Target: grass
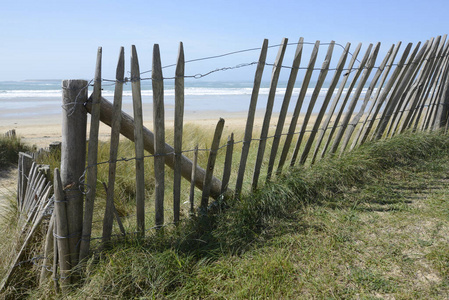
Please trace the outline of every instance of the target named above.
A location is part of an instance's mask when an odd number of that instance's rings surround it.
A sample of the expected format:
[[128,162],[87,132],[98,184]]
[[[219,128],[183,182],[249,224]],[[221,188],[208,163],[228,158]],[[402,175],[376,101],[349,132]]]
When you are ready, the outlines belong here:
[[[279,298],[360,299],[394,298],[399,299],[440,299],[449,297],[449,248],[446,243],[449,238],[449,204],[448,200],[449,141],[445,135],[434,133],[409,134],[365,145],[338,158],[320,160],[314,167],[301,167],[290,171],[252,194],[243,196],[240,200],[230,200],[217,207],[226,209],[207,218],[184,218],[182,225],[151,232],[143,242],[130,237],[116,242],[113,248],[91,257],[81,271],[83,280],[66,298],[73,299],[85,298],[142,299],[218,299]],[[38,298],[55,297],[50,282],[39,288],[22,289],[16,294],[10,291],[2,296]],[[122,197],[126,200],[126,183]],[[124,213],[128,213],[127,206],[123,204]]]
[[18,157],[19,152],[24,152],[31,151],[32,148],[21,142],[20,138],[16,137],[10,137],[0,136],[0,171],[11,167],[17,165]]

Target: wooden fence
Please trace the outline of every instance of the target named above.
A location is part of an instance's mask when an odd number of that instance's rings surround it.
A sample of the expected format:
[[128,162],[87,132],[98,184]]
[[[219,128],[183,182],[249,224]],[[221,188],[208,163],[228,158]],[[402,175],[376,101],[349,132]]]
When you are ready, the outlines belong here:
[[[248,181],[247,163],[250,146],[257,142],[257,152],[251,182],[252,190],[260,185],[261,174],[266,174],[267,182],[290,166],[307,163],[313,164],[319,159],[349,151],[365,142],[394,136],[408,130],[436,130],[448,126],[449,82],[448,44],[445,34],[416,45],[407,44],[401,53],[401,42],[391,47],[377,66],[380,43],[369,45],[362,56],[360,44],[350,51],[351,45],[346,44],[335,68],[330,68],[335,42],[329,43],[322,67],[315,67],[321,42],[314,43],[310,59],[305,67],[301,66],[304,44],[303,38],[293,44],[296,48],[282,102],[274,135],[268,136],[279,78],[287,47],[291,46],[287,39],[283,39],[274,62],[267,64],[268,40],[263,42],[256,70],[240,157],[235,185],[230,180],[235,141],[232,134],[224,147],[226,153],[224,171],[219,177],[214,171],[225,120],[218,121],[209,152],[209,161],[203,168],[197,164],[197,148],[193,161],[185,156],[182,147],[184,108],[184,81],[185,60],[182,42],[180,46],[175,74],[175,105],[174,146],[168,145],[165,139],[164,94],[164,81],[158,44],[154,45],[152,73],[153,107],[153,132],[143,126],[141,80],[136,47],[131,48],[131,77],[125,78],[124,48],[120,50],[117,68],[113,104],[102,96],[102,51],[99,47],[92,96],[87,96],[88,81],[69,80],[63,81],[63,102],[64,106],[61,172],[55,169],[55,227],[63,287],[71,283],[70,270],[89,255],[92,231],[93,214],[97,184],[98,134],[100,121],[111,127],[110,155],[106,202],[103,224],[102,243],[106,246],[111,240],[114,219],[121,225],[114,204],[114,190],[120,133],[135,143],[136,225],[138,236],[143,237],[146,231],[145,208],[145,176],[153,176],[155,181],[155,209],[154,222],[157,229],[167,223],[164,213],[165,165],[174,170],[173,205],[173,221],[176,225],[180,221],[181,177],[191,182],[190,201],[190,213],[195,209],[193,188],[202,190],[198,213],[207,214],[210,198],[241,196],[244,181]],[[273,66],[264,117],[259,136],[254,137],[255,115],[264,68],[268,65]],[[128,81],[132,83],[133,117],[122,111],[123,84]],[[288,109],[297,81],[299,69],[304,71],[293,113],[289,114]],[[145,151],[151,154],[154,162],[154,174],[144,174]],[[91,114],[91,119],[86,168],[86,111]],[[315,85],[310,87],[312,74],[319,70]],[[319,97],[324,92],[322,107],[315,107]],[[309,99],[306,94],[309,88],[314,89]],[[329,85],[326,91],[322,89],[325,82]],[[333,78],[326,78],[330,70]],[[319,112],[312,118],[314,111]]]

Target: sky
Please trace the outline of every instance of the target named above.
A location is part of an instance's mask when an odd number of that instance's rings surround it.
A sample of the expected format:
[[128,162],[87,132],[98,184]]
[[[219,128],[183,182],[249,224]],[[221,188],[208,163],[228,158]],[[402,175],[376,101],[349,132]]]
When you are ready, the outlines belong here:
[[[382,42],[381,53],[385,53],[392,44],[399,41],[417,43],[449,32],[449,0],[380,0],[374,1],[338,0],[307,1],[267,0],[186,1],[154,0],[134,1],[96,0],[60,1],[15,0],[3,3],[0,12],[0,81],[38,79],[92,79],[94,75],[97,47],[102,46],[104,78],[113,78],[120,48],[125,47],[125,56],[130,57],[131,45],[136,45],[142,72],[151,69],[152,48],[154,44],[159,44],[163,66],[176,63],[179,42],[183,42],[186,60],[212,56],[240,50],[260,47],[264,39],[268,39],[270,45],[278,45],[284,37],[296,43],[301,36],[308,42],[319,40],[324,44],[333,40],[342,45],[351,42],[353,48],[359,42],[366,46],[370,43]],[[257,61],[259,55],[257,50],[240,55],[233,55],[221,60],[208,60],[186,69],[186,73],[205,72],[219,68]],[[235,79],[239,76],[251,78],[247,71],[237,74],[223,72],[210,77],[211,80]],[[164,76],[171,76],[174,71],[166,69]]]

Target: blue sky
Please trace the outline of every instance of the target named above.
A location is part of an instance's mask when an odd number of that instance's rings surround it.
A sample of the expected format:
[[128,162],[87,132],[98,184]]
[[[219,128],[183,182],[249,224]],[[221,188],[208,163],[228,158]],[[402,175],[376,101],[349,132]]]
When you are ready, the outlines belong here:
[[[328,42],[332,40],[342,44],[348,42],[365,44],[381,42],[383,54],[396,41],[417,43],[449,32],[449,0],[368,1],[340,0],[306,1],[266,0],[188,1],[132,1],[95,0],[85,1],[30,1],[14,0],[3,4],[0,13],[0,80],[51,79],[92,79],[94,72],[97,46],[103,46],[104,77],[113,77],[120,46],[124,46],[128,58],[131,45],[136,45],[142,71],[150,69],[153,44],[158,43],[161,49],[162,63],[166,65],[176,62],[178,43],[183,41],[187,60],[249,48],[260,47],[265,37],[272,44],[279,44],[283,37],[288,37],[290,42],[296,42],[302,35],[308,43],[317,40]],[[257,60],[258,51],[243,55],[229,57],[224,60],[211,60],[198,65],[200,72]],[[210,79],[234,79],[233,73],[224,73]],[[190,72],[198,72],[192,68]]]

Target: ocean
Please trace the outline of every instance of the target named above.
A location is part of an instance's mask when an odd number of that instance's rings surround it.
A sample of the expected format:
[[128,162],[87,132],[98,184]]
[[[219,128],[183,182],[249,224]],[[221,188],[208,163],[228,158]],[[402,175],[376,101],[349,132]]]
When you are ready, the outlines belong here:
[[[24,81],[0,81],[0,123],[8,121],[37,117],[44,115],[49,118],[60,117],[62,113],[61,101],[62,95],[61,80],[28,80]],[[252,92],[253,82],[245,82],[205,81],[192,79],[185,82],[185,113],[194,112],[198,115],[205,114],[209,111],[223,111],[228,113],[237,112],[247,112]],[[174,80],[167,80],[164,84],[164,100],[166,108],[166,115],[172,114],[174,104]],[[123,100],[123,110],[132,116],[132,101],[131,84],[124,84]],[[147,80],[141,83],[144,108],[152,105],[152,98],[151,81]],[[257,109],[265,109],[269,91],[269,82],[264,82],[260,87]],[[273,111],[278,112],[281,107],[285,91],[286,82],[279,82],[274,103]],[[102,96],[113,102],[114,83],[104,81],[102,85]],[[323,85],[313,112],[318,112],[327,91],[327,85]],[[300,91],[300,82],[295,88],[290,102],[289,111],[293,111]],[[310,83],[301,112],[305,113],[308,104],[313,92],[314,83]],[[92,87],[89,87],[89,95],[92,91]],[[365,96],[362,92],[361,99]]]

